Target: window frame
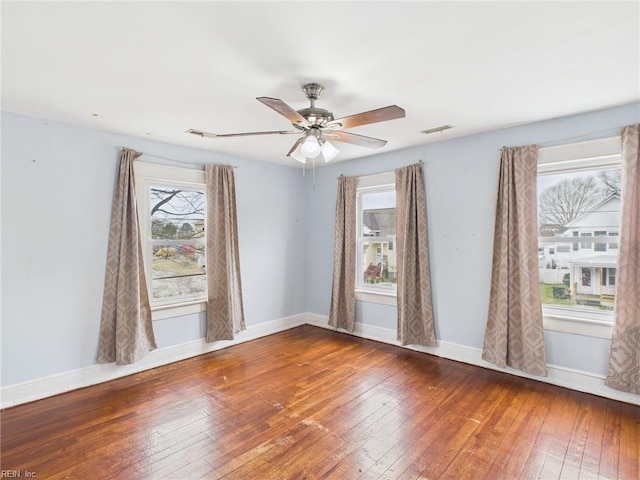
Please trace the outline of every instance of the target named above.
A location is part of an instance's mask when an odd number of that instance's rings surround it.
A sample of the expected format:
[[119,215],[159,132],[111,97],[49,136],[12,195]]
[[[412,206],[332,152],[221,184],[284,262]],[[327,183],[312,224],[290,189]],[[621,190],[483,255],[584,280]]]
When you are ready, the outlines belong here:
[[[362,234],[362,207],[360,198],[362,193],[370,193],[395,191],[395,171],[363,176],[358,177],[358,182],[356,194],[356,241],[354,247],[356,250],[356,284],[354,285],[357,301],[395,306],[397,305],[397,289],[395,285],[391,287],[370,285],[366,285],[361,282],[362,272],[361,270],[363,237]],[[391,242],[395,251],[397,243],[396,235],[391,236],[377,237],[370,237]]]
[[[204,170],[200,170],[136,161],[134,164],[135,192],[138,209],[138,218],[143,254],[147,289],[151,305],[152,317],[154,321],[206,311],[207,296],[206,291],[201,295],[169,301],[153,302],[151,266],[153,252],[151,238],[150,191],[151,186],[168,186],[202,190],[206,194],[206,190]],[[206,209],[205,211],[205,232],[206,230]]]
[[[594,140],[557,146],[540,148],[538,156],[538,175],[546,175],[584,171],[602,168],[620,167],[621,163],[621,147],[620,136],[615,136]],[[612,334],[613,320],[613,311],[589,311],[561,306],[552,306],[542,303],[543,323],[546,330],[610,339]],[[577,236],[570,251],[575,251],[579,241],[584,237]],[[596,240],[592,237],[592,243]]]

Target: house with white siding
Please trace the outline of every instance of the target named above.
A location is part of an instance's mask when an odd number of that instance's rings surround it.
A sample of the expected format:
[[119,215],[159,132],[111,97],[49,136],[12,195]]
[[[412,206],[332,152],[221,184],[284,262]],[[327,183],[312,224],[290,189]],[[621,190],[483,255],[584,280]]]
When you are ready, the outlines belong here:
[[540,263],[542,280],[549,277],[549,270],[555,270],[555,281],[562,281],[568,272],[570,294],[575,303],[595,306],[612,307],[615,289],[618,244],[615,237],[619,236],[619,225],[620,199],[618,195],[611,195],[584,214],[566,224],[563,232],[556,237],[566,237],[566,242],[545,243],[541,248]]

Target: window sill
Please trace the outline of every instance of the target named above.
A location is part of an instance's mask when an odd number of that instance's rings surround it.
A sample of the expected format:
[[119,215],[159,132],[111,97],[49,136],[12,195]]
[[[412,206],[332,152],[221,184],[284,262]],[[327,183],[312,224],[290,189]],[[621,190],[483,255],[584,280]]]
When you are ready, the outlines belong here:
[[613,329],[613,325],[611,320],[603,318],[589,318],[579,317],[571,315],[572,312],[563,312],[554,311],[550,312],[544,312],[543,317],[543,325],[545,330],[555,331],[560,332],[607,339],[611,339]]
[[170,305],[165,305],[152,307],[152,320],[155,321],[198,313],[202,312],[206,310],[206,301],[204,300],[193,301],[193,302]]
[[356,289],[355,293],[356,295],[356,301],[386,305],[393,306],[397,306],[397,296],[395,292],[387,292],[375,291],[360,289]]

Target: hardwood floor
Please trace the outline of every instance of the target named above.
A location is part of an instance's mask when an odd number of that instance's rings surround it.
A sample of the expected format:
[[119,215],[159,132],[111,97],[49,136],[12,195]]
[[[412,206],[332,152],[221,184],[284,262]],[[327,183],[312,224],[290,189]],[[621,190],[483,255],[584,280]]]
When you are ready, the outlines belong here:
[[311,326],[306,326],[92,387],[4,410],[1,416],[3,478],[17,470],[23,478],[120,479],[342,479],[637,479],[639,475],[640,407],[630,405],[362,339]]

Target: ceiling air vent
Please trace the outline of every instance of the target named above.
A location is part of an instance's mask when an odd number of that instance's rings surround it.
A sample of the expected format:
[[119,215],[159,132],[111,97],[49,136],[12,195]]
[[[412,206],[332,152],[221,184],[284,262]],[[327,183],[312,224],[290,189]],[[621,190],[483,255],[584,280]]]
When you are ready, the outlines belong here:
[[421,131],[421,133],[425,134],[429,134],[439,132],[450,129],[455,127],[452,125],[445,125],[437,127]]
[[215,134],[209,133],[193,129],[190,129],[185,132],[187,133],[199,136],[202,137],[206,137],[215,138],[219,135]]

